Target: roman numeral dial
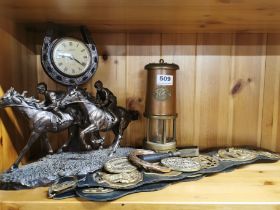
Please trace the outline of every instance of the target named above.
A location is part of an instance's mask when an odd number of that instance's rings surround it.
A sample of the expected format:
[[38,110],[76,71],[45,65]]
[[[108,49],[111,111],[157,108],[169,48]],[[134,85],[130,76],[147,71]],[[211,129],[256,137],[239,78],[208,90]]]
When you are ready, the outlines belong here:
[[91,58],[89,50],[86,45],[82,42],[76,39],[72,38],[62,38],[55,43],[52,52],[52,59],[53,63],[57,70],[59,70],[63,75],[74,77],[79,76],[85,73],[90,65],[91,61]]

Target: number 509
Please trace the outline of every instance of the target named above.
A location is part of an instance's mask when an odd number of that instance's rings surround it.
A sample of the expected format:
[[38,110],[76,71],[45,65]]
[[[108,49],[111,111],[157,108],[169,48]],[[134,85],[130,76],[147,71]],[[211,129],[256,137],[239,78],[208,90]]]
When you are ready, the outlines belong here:
[[168,76],[160,76],[160,81],[171,81],[171,78]]

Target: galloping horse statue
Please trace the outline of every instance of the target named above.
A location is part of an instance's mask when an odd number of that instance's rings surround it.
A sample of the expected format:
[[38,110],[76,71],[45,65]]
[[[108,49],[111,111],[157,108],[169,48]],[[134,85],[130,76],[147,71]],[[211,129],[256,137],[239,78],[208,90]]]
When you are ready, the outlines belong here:
[[85,115],[88,115],[88,119],[90,123],[90,125],[81,131],[80,134],[81,141],[83,141],[83,144],[86,144],[85,140],[85,136],[88,134],[98,133],[100,131],[108,131],[112,130],[115,136],[111,149],[110,156],[116,151],[123,136],[123,133],[131,121],[138,120],[139,115],[138,111],[131,110],[127,110],[122,107],[117,106],[115,111],[116,119],[110,113],[103,109],[98,107],[95,102],[93,97],[90,96],[88,92],[83,89],[79,88],[75,88],[68,92],[60,102],[61,108],[69,105],[78,103],[82,106],[86,113]]
[[14,90],[14,88],[10,88],[4,95],[0,100],[0,108],[11,107],[15,107],[29,119],[29,123],[31,131],[31,134],[27,143],[24,147],[20,153],[18,157],[9,170],[17,169],[20,162],[33,143],[40,137],[43,137],[46,144],[50,153],[52,153],[52,148],[48,141],[47,136],[47,132],[58,132],[68,128],[74,123],[74,118],[70,114],[62,112],[62,116],[58,116],[50,111],[46,111],[42,105],[39,101],[32,97],[26,97],[25,93],[21,94]]
[[[107,131],[112,130],[115,135],[115,137],[110,155],[111,155],[116,151],[123,136],[124,131],[132,120],[137,120],[139,115],[138,111],[127,110],[121,107],[116,107],[115,117],[109,112],[97,106],[94,97],[83,89],[77,88],[70,90],[59,102],[56,108],[60,110],[60,115],[44,106],[42,103],[33,97],[26,97],[24,92],[21,94],[14,90],[14,88],[10,88],[0,100],[0,108],[11,107],[15,107],[28,118],[31,131],[31,134],[27,143],[21,151],[18,157],[9,170],[12,170],[18,167],[19,163],[35,141],[42,137],[48,149],[49,154],[53,152],[53,151],[47,137],[47,132],[59,132],[68,128],[70,129],[77,125],[83,129],[80,133],[80,142],[85,149],[90,150],[91,146],[85,142],[85,135],[92,134],[95,138],[91,144],[98,143],[103,144],[104,139],[100,138],[99,131]],[[88,118],[86,119],[77,120],[75,114],[71,114],[64,110],[68,108],[74,109],[75,106],[71,108],[72,104],[77,105],[77,104],[81,105],[83,112],[81,118]],[[65,147],[70,143],[69,139],[63,146]],[[72,134],[69,132],[70,139]]]

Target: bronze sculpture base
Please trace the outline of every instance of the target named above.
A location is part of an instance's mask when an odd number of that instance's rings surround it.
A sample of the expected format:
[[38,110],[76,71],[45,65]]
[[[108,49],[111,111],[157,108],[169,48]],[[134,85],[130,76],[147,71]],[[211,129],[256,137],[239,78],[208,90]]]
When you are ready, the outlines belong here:
[[42,186],[48,185],[52,183],[60,177],[65,176],[69,176],[84,175],[102,168],[105,162],[112,158],[126,156],[134,149],[130,148],[118,148],[115,154],[110,158],[108,154],[112,151],[108,149],[97,150],[85,152],[65,152],[57,154],[47,156],[37,161],[23,166],[11,172],[6,172],[0,175],[0,189],[5,190],[12,190],[32,188]]

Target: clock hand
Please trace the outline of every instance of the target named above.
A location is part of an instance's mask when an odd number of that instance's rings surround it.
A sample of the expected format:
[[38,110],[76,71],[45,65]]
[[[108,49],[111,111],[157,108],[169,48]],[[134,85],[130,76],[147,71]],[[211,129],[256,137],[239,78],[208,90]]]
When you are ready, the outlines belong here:
[[60,56],[64,56],[70,59],[75,61],[81,65],[82,67],[83,65],[83,64],[71,54],[69,53],[59,53]]
[[84,65],[78,60],[72,56],[71,59],[75,61],[81,65],[82,66]]
[[72,57],[73,56],[69,53],[58,53],[58,55],[62,57],[62,56],[70,58],[68,57]]

